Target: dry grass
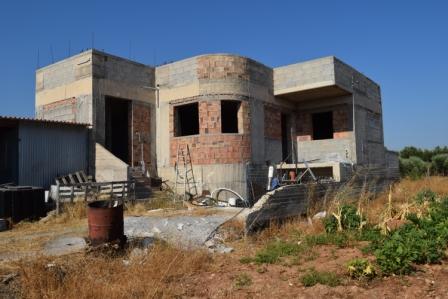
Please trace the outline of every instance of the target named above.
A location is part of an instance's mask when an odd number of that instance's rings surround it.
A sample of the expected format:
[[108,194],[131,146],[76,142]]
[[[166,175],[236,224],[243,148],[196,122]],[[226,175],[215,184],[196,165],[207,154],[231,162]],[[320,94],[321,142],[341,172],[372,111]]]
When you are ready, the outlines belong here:
[[[369,187],[366,183],[361,189],[354,192],[356,187],[352,186],[349,182],[346,186],[335,193],[330,189],[325,196],[325,200],[312,201],[307,213],[311,216],[320,211],[326,211],[330,213],[335,213],[344,204],[351,204],[357,206],[359,211],[366,217],[369,223],[376,224],[384,222],[386,218],[398,218],[403,219],[407,213],[412,212],[419,214],[426,212],[427,206],[423,205],[419,206],[415,204],[414,198],[417,193],[425,189],[430,189],[442,196],[448,195],[448,177],[440,177],[434,176],[416,180],[404,179],[398,182],[388,190],[376,195],[369,192]],[[353,194],[357,194],[359,191],[359,195],[354,197]],[[372,186],[376,182],[370,182]]]
[[[389,195],[391,198],[391,204],[392,214],[402,213],[406,209],[411,209],[414,202],[414,198],[417,193],[428,188],[442,196],[448,195],[448,177],[429,177],[418,180],[403,179],[392,187],[391,190],[387,190],[375,198],[373,199],[361,201],[362,205],[361,207],[369,222],[374,223],[380,223],[384,217],[384,215],[389,204]],[[415,209],[413,212],[417,212]],[[425,208],[424,206],[420,208]]]
[[[218,257],[212,259],[209,254],[200,250],[186,251],[158,243],[151,251],[133,260],[127,266],[122,261],[128,259],[127,255],[111,257],[78,254],[54,259],[38,258],[16,264],[20,275],[20,293],[25,298],[162,298],[185,297],[206,297],[211,295],[203,284],[204,272],[217,274],[216,279],[220,279],[225,264],[236,264],[235,272],[241,270],[238,261],[241,256],[252,256],[258,250],[274,239],[295,240],[300,237],[322,233],[324,229],[320,221],[309,222],[306,218],[296,218],[280,223],[273,223],[266,229],[251,237],[245,238],[242,234],[244,227],[240,221],[230,221],[221,227],[228,233],[225,239],[230,242],[237,252],[224,258]],[[403,180],[394,185],[390,194],[386,191],[373,199],[366,191],[359,196],[360,207],[371,222],[376,224],[381,221],[389,202],[389,194],[395,213],[399,211],[403,205],[410,202],[418,191],[428,188],[442,195],[448,194],[448,177],[431,177],[416,181]],[[67,209],[61,219],[54,219],[52,223],[76,223],[78,217],[83,217],[81,208],[73,206],[71,210]],[[334,207],[335,203],[354,202],[345,196],[351,192],[344,190],[335,196],[327,198],[326,207]],[[128,207],[127,213],[145,213],[149,209],[147,205]],[[36,226],[22,224],[17,229],[21,231],[30,228],[35,230]],[[160,201],[167,203],[161,196]],[[56,266],[47,267],[48,263]]]
[[75,223],[79,223],[79,221],[86,218],[86,202],[75,202],[73,203],[66,203],[61,206],[61,211],[59,215],[53,214],[39,221],[30,222],[26,221],[21,222],[13,226],[13,232],[24,231],[31,232],[29,231],[41,230],[59,224],[69,225]]
[[[314,202],[309,211],[310,216],[319,211],[325,210],[330,213],[335,212],[338,206],[345,203],[357,205],[370,224],[379,224],[384,220],[389,204],[389,195],[391,196],[392,216],[403,214],[405,209],[416,212],[410,204],[417,193],[424,189],[430,189],[442,196],[448,195],[448,177],[428,177],[420,180],[403,179],[391,187],[391,194],[388,189],[375,197],[367,191],[367,186],[364,186],[360,194],[357,198],[353,198],[353,187],[349,184],[344,188],[335,193],[330,190],[327,194],[325,199],[318,202]],[[275,238],[278,238],[286,240],[299,234],[304,235],[312,235],[324,232],[323,224],[319,221],[311,221],[308,219],[298,217],[287,220],[281,223],[277,222],[271,223],[268,227],[251,238],[252,244],[263,244]],[[417,208],[426,209],[424,205]]]
[[[67,258],[52,260],[44,258],[27,262],[18,263],[21,284],[20,293],[25,298],[160,298],[187,297],[195,295],[188,292],[188,288],[185,288],[185,283],[189,282],[192,276],[206,270],[211,261],[210,255],[202,251],[185,251],[161,244],[157,244],[154,248],[128,265],[123,264],[124,257],[113,258],[78,255]],[[54,266],[47,267],[48,263]]]
[[178,200],[174,201],[172,197],[168,192],[159,191],[154,192],[149,200],[142,202],[133,203],[131,202],[126,203],[125,208],[125,215],[134,216],[138,216],[147,215],[148,211],[160,209],[171,209],[178,210],[185,209],[183,202]]
[[252,238],[255,242],[263,244],[271,240],[276,239],[280,239],[287,240],[292,238],[296,239],[300,235],[305,235],[318,234],[324,232],[324,228],[321,221],[314,221],[310,222],[306,219],[301,217],[297,217],[281,222],[274,222],[270,224],[267,228],[257,234]]
[[32,222],[24,221],[14,225],[12,230],[0,233],[2,237],[0,240],[0,254],[14,254],[22,252],[35,252],[41,249],[45,243],[52,239],[55,234],[59,234],[67,232],[79,232],[84,230],[86,225],[85,221],[86,215],[86,206],[84,202],[77,202],[73,203],[68,203],[63,206],[60,215],[53,215],[39,221]]

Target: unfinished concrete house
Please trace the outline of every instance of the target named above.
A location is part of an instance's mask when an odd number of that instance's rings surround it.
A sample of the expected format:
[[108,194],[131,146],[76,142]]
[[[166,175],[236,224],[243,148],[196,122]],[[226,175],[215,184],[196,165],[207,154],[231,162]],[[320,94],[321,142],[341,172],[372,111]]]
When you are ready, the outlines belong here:
[[397,155],[384,147],[381,93],[379,85],[335,57],[331,56],[276,68],[271,68],[249,58],[227,54],[202,55],[155,67],[145,65],[95,50],[90,50],[37,70],[36,75],[36,118],[92,123],[90,158],[90,171],[98,181],[129,178],[133,172],[128,169],[144,165],[152,176],[158,176],[175,184],[176,178],[175,164],[179,162],[179,150],[188,147],[198,192],[225,186],[254,201],[265,192],[267,180],[267,164],[276,165],[278,170],[296,168],[303,171],[309,166],[315,175],[336,182],[348,180],[355,170],[367,169],[379,177],[390,179],[398,177]]

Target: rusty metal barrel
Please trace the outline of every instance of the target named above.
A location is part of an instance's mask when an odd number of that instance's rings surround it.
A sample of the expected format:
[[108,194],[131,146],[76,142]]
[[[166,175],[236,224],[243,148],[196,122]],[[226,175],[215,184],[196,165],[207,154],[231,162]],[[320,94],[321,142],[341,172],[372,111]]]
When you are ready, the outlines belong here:
[[124,234],[123,211],[123,205],[122,201],[116,200],[103,200],[99,201],[95,201],[88,204],[87,214],[88,218],[89,237],[91,245],[94,246],[100,245],[106,243],[116,243],[122,244],[125,240]]

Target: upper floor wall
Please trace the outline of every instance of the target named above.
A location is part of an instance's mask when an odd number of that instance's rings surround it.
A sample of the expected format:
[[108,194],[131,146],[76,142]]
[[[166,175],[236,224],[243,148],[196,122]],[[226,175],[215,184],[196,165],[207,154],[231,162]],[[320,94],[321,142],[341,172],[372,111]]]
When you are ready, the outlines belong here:
[[297,103],[310,100],[324,98],[340,96],[356,93],[364,96],[370,100],[370,103],[366,102],[361,103],[374,110],[378,110],[378,105],[381,101],[381,93],[379,85],[364,75],[335,57],[330,56],[290,65],[274,68],[273,72],[274,88],[274,95],[279,98],[287,99]]
[[93,124],[93,105],[94,93],[124,98],[146,102],[154,101],[154,90],[145,89],[144,86],[155,86],[155,72],[154,68],[119,57],[95,50],[89,50],[42,68],[36,70],[36,92],[35,97],[36,117],[44,119],[73,121]]
[[272,69],[260,63],[248,58],[229,54],[212,54],[198,56],[160,66],[156,68],[156,82],[160,89],[160,101],[169,101],[204,95],[229,94],[243,95],[249,97],[260,99],[273,101],[273,79]]

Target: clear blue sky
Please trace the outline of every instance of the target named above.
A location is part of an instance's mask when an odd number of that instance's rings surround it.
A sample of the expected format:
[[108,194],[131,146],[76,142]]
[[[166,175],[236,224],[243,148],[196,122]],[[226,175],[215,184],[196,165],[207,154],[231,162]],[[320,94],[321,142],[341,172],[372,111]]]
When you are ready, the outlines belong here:
[[55,61],[68,57],[69,45],[72,54],[91,47],[94,34],[94,47],[121,56],[128,57],[147,64],[161,63],[210,52],[229,52],[251,57],[270,66],[277,66],[333,54],[355,67],[379,83],[382,88],[385,136],[385,143],[389,148],[399,149],[408,144],[426,148],[438,145],[448,145],[448,1],[279,1],[210,1],[110,1],[45,1],[3,0],[0,5],[0,115],[34,116],[34,74],[37,64],[37,54],[39,48],[41,66],[51,63],[51,47]]

